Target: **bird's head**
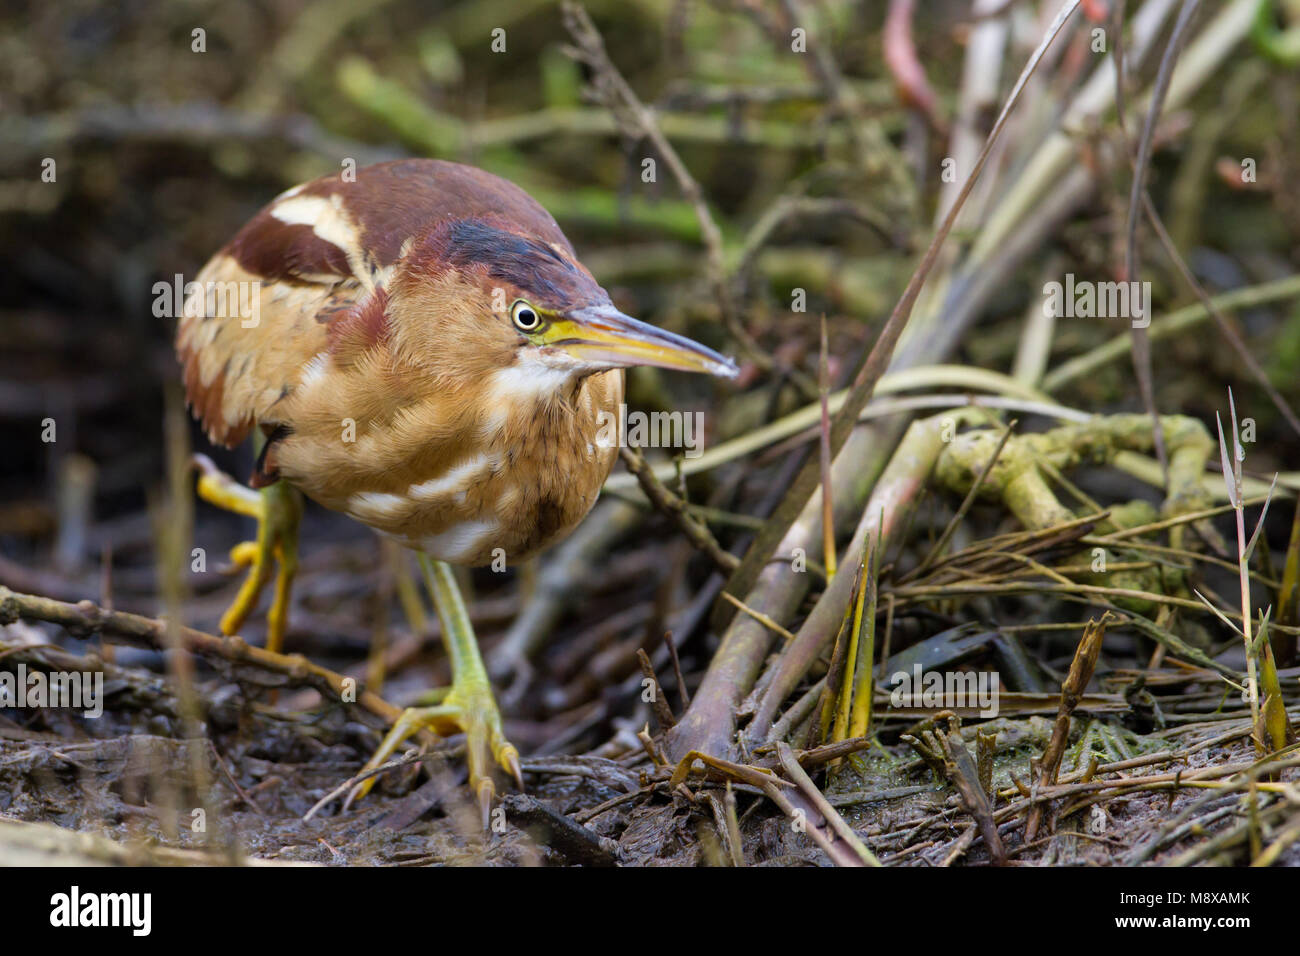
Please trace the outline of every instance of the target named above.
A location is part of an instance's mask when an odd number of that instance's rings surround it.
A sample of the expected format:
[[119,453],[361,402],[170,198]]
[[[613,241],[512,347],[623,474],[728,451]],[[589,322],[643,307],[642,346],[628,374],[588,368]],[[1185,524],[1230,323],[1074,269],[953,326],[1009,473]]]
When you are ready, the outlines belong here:
[[406,355],[433,355],[444,369],[458,351],[465,356],[458,369],[470,377],[509,368],[524,380],[558,385],[597,372],[640,365],[734,377],[738,371],[733,361],[690,339],[634,319],[615,308],[609,296],[565,244],[554,243],[512,230],[506,222],[489,217],[446,221],[424,237],[404,257],[406,265],[393,284],[394,300],[408,306],[405,313],[425,317],[398,332]]

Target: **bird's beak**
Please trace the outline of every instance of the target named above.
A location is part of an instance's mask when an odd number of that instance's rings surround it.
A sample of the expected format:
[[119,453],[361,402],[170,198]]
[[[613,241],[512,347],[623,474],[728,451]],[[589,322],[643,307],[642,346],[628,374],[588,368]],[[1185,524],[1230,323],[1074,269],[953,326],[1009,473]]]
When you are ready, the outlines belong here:
[[732,360],[688,338],[669,332],[627,316],[611,306],[594,306],[576,310],[552,321],[544,345],[559,349],[584,362],[615,367],[643,365],[678,370],[707,373],[733,379],[739,371]]

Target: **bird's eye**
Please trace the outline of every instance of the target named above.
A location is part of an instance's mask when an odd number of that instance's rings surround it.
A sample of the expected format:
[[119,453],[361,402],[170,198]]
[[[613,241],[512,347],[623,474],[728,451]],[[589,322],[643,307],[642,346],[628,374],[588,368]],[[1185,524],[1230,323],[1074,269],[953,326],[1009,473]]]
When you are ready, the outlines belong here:
[[516,328],[523,332],[528,333],[536,331],[542,323],[541,316],[535,308],[524,300],[518,300],[511,306],[511,317]]

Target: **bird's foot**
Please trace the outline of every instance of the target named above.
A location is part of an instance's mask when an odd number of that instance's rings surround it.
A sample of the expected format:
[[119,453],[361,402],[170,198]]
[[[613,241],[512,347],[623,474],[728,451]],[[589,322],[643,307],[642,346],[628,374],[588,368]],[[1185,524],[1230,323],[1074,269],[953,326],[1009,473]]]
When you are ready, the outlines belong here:
[[266,649],[277,653],[281,651],[287,626],[292,582],[297,568],[298,529],[302,511],[302,501],[298,492],[281,481],[257,492],[243,485],[219,470],[207,456],[195,455],[192,461],[201,474],[196,489],[201,498],[219,507],[258,519],[257,540],[242,542],[231,549],[230,558],[236,569],[248,567],[248,572],[234,601],[222,617],[219,627],[223,635],[236,634],[255,607],[263,589],[270,579],[273,560],[278,567],[273,601],[268,611]]
[[[404,741],[422,729],[427,729],[439,736],[446,737],[463,732],[465,736],[470,789],[477,797],[485,829],[489,823],[491,807],[496,792],[492,776],[492,764],[497,764],[510,773],[522,791],[523,783],[519,754],[516,748],[505,739],[499,710],[487,680],[470,679],[457,682],[442,698],[441,702],[431,706],[411,707],[404,710],[363,769],[362,774],[380,767]],[[352,792],[349,801],[359,799],[367,794],[378,777],[373,775],[360,782]]]

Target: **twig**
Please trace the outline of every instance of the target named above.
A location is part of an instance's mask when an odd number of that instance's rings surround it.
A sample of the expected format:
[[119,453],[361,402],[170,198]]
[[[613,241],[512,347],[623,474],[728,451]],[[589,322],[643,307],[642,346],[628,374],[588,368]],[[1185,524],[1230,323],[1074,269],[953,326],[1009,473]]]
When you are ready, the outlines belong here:
[[720,595],[738,609],[788,641],[794,641],[795,635],[768,615],[749,606],[738,598],[725,591]]
[[[104,634],[120,637],[130,642],[163,650],[169,647],[166,634],[167,622],[121,611],[108,611],[87,600],[72,604],[38,596],[20,593],[0,585],[0,626],[20,619],[44,621],[60,625],[74,635]],[[332,699],[339,700],[352,689],[349,678],[310,662],[301,655],[282,655],[249,645],[240,636],[218,637],[187,627],[178,627],[176,631],[182,647],[193,653],[257,667],[264,670],[284,675],[293,682],[313,687]],[[401,711],[372,692],[358,689],[355,702],[391,724],[400,716]]]
[[[1067,384],[1087,377],[1109,362],[1119,359],[1132,347],[1128,334],[1121,333],[1102,345],[1062,363],[1045,375],[1040,387],[1049,394],[1058,392]],[[1242,288],[1211,297],[1208,302],[1219,309],[1244,309],[1273,302],[1292,300],[1300,296],[1300,275],[1292,275],[1270,282]],[[1160,341],[1183,332],[1210,317],[1211,313],[1204,303],[1196,303],[1168,314],[1148,329],[1152,342]]]
[[626,447],[620,450],[622,457],[630,472],[635,475],[641,487],[653,505],[660,511],[674,521],[693,545],[704,553],[725,572],[732,572],[739,563],[739,559],[724,550],[705,525],[690,514],[684,501],[662,484],[640,453]]
[[616,841],[599,835],[573,819],[561,813],[547,803],[525,794],[510,794],[503,801],[507,816],[521,828],[536,832],[539,842],[573,862],[589,866],[605,867],[618,865],[624,858],[624,851]]
[[419,753],[391,760],[371,769],[362,771],[339,784],[314,804],[301,818],[305,823],[332,801],[346,793],[359,783],[369,778],[381,775],[393,769],[424,761],[430,757],[428,753]]
[[988,794],[981,785],[979,771],[963,741],[958,718],[949,710],[936,715],[936,721],[947,717],[948,731],[936,727],[921,732],[919,737],[904,734],[901,739],[908,741],[921,757],[933,767],[940,767],[956,788],[963,806],[975,822],[995,865],[1004,865],[1006,856]]
[[958,509],[946,526],[942,534],[912,574],[919,576],[937,559],[973,503],[977,495],[1000,456],[1017,423],[1013,420],[1006,425],[998,444],[971,486]]
[[591,68],[597,97],[640,137],[646,138],[670,170],[683,195],[695,212],[706,251],[708,279],[718,303],[723,323],[741,347],[764,372],[776,368],[776,361],[765,353],[740,322],[728,278],[722,233],[713,217],[700,187],[660,128],[653,112],[643,104],[608,56],[602,37],[584,7],[571,0],[565,0],[561,8],[564,25],[578,46],[570,54]]
[[669,729],[675,724],[676,720],[668,703],[649,657],[643,648],[637,648],[636,653],[637,659],[644,678],[650,681],[653,691],[651,698],[651,705],[661,729],[665,731]]
[[671,631],[666,631],[663,639],[668,651],[673,669],[681,704],[683,711],[690,706],[690,697],[683,674],[675,642]]
[[831,472],[830,417],[828,399],[830,387],[828,357],[828,342],[826,320],[823,313],[820,328],[820,349],[818,382],[821,414],[819,452],[819,463],[821,471],[822,501],[822,524],[824,563],[828,580],[835,575],[837,567],[837,555],[835,545],[835,531],[833,517],[833,501]]
[[[831,456],[838,456],[891,359],[912,312],[913,307],[955,221],[989,157],[1025,87],[1050,45],[1078,5],[1079,0],[1068,0],[1031,56],[1006,101],[965,183],[910,279],[907,286],[871,349],[860,361],[849,396],[834,421],[831,431]],[[820,469],[814,458],[804,466],[766,527],[756,536],[740,566],[727,585],[728,592],[739,593],[751,588],[759,572],[793,524],[817,486]]]
[[1300,420],[1277,388],[1273,385],[1265,371],[1209,295],[1196,279],[1183,257],[1174,244],[1148,193],[1143,194],[1143,206],[1152,227],[1183,280],[1192,291],[1203,309],[1207,312],[1254,378],[1295,432],[1300,435]]
[[[1145,184],[1156,124],[1162,110],[1175,64],[1199,0],[1183,0],[1181,7],[1157,73],[1144,125],[1137,147],[1127,221],[1126,259],[1124,281],[1137,282],[1140,268],[1137,244],[1137,226],[1141,198],[1145,191]],[[1151,365],[1150,341],[1147,330],[1150,315],[1143,317],[1146,324],[1134,324],[1131,330],[1133,349],[1132,357],[1144,405],[1154,424],[1155,453],[1167,480],[1168,466],[1163,436],[1159,427],[1159,413],[1155,401]]]
[[[873,535],[883,542],[927,478],[942,446],[942,419],[933,418],[913,422],[873,489],[846,553],[861,554],[869,537]],[[826,644],[834,640],[840,629],[853,594],[855,575],[841,574],[833,578],[800,628],[795,640],[789,643],[781,653],[774,673],[763,694],[746,734],[754,741],[766,741],[779,706],[793,690]]]
[[[1100,621],[1089,621],[1077,647],[1066,679],[1062,687],[1060,705],[1051,737],[1043,757],[1039,777],[1039,787],[1055,784],[1068,738],[1071,717],[1092,676],[1098,659],[1110,616],[1108,611]],[[1031,842],[1036,836],[1043,810],[1043,804],[1034,804],[1026,824],[1025,842]]]
[[737,763],[696,751],[689,751],[678,764],[669,783],[671,789],[676,790],[686,781],[696,760],[728,779],[757,787],[799,826],[806,827],[806,832],[837,866],[863,866],[863,858],[848,847],[844,841],[836,840],[818,824],[819,812],[797,786],[777,776],[770,771]]
[[798,761],[788,743],[778,740],[776,747],[779,760],[788,777],[803,791],[837,835],[846,842],[867,866],[881,866],[880,862],[859,838],[815,785]]

